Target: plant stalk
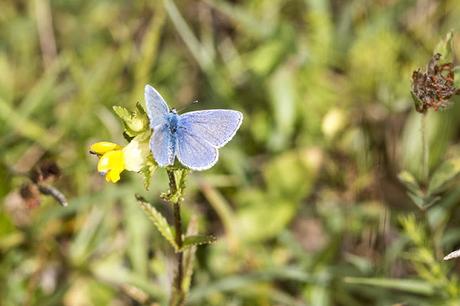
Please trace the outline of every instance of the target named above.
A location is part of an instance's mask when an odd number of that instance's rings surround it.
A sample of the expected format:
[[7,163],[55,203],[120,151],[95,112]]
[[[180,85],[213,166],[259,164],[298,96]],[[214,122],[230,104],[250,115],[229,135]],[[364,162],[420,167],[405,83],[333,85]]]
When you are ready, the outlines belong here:
[[[180,204],[176,203],[174,206],[174,218],[175,236],[175,240],[178,247],[182,248],[183,243],[182,238],[182,224],[180,208]],[[177,255],[177,268],[175,280],[175,285],[177,290],[182,294],[183,271],[183,252],[178,250]]]
[[429,152],[427,135],[426,122],[427,121],[426,117],[426,113],[421,114],[421,130],[422,152],[422,180],[424,183],[428,183],[429,173]]
[[[422,182],[428,186],[429,182],[429,149],[426,124],[427,122],[427,112],[421,114],[421,130],[422,152]],[[423,209],[422,208],[422,212],[426,225],[428,237],[430,237],[435,257],[440,258],[442,257],[442,253],[437,242],[436,237],[430,223],[428,213],[428,207]]]
[[[173,282],[172,294],[170,304],[170,306],[180,306],[184,305],[185,295],[182,284],[183,284],[184,271],[183,264],[183,251],[177,251],[176,258],[176,273]],[[180,197],[172,197],[178,199],[170,202],[173,207],[174,226],[175,232],[175,241],[179,249],[182,248],[183,240],[181,212],[180,208],[181,208]],[[178,191],[177,188],[177,184],[174,171],[169,169],[167,172],[168,174],[170,190],[170,194],[176,195]]]

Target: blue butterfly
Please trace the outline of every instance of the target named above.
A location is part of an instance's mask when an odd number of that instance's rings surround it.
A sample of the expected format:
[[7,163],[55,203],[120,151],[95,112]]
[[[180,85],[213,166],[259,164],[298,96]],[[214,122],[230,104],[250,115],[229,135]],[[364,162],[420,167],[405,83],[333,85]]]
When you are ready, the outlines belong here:
[[153,134],[150,140],[150,148],[156,161],[159,166],[163,167],[174,164],[175,156],[185,166],[193,170],[205,170],[210,168],[218,161],[218,148],[222,147],[232,139],[242,122],[243,116],[241,112],[230,110],[224,110],[220,109],[188,112],[180,115],[175,109],[170,110],[166,103],[159,93],[149,85],[145,85],[145,97],[150,126],[153,130]]

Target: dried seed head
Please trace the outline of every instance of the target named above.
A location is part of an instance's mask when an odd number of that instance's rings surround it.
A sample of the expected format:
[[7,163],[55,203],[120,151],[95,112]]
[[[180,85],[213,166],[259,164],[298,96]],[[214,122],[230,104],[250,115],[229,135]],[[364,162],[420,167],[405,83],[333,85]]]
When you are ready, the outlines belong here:
[[59,166],[54,161],[50,160],[47,160],[43,161],[33,169],[30,173],[30,177],[33,182],[37,184],[38,183],[53,181],[59,177],[61,173]]
[[19,193],[25,204],[28,209],[32,209],[37,207],[41,204],[40,197],[40,193],[37,186],[34,184],[25,184],[20,188]]
[[433,108],[436,112],[439,109],[445,109],[449,104],[449,100],[453,95],[460,94],[460,90],[454,87],[454,78],[453,63],[438,64],[442,54],[436,53],[429,62],[425,71],[423,72],[419,69],[413,72],[412,77],[412,93],[416,100],[416,110],[421,113],[425,113],[429,108]]

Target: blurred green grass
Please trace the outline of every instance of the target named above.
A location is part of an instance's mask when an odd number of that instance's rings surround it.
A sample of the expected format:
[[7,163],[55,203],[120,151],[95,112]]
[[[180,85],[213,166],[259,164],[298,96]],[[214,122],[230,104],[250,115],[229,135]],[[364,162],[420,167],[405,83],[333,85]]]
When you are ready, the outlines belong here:
[[[87,154],[90,143],[106,139],[123,144],[122,128],[111,109],[114,104],[130,107],[143,100],[143,86],[148,83],[156,87],[171,105],[179,109],[234,108],[243,112],[246,118],[237,137],[221,151],[221,161],[210,171],[192,174],[184,214],[199,216],[200,230],[218,236],[218,243],[199,249],[189,305],[393,305],[457,305],[460,290],[456,282],[457,268],[437,262],[439,253],[419,258],[408,252],[414,247],[422,254],[433,252],[429,243],[415,243],[414,231],[425,232],[409,219],[401,223],[399,216],[418,213],[395,176],[404,168],[420,176],[419,122],[409,95],[411,71],[426,64],[437,41],[451,29],[458,30],[460,7],[456,0],[327,1],[323,0],[175,1],[121,1],[3,0],[0,6],[0,194],[3,199],[0,209],[0,301],[2,305],[115,305],[164,304],[168,297],[173,268],[172,253],[137,205],[133,196],[136,191],[161,207],[159,192],[168,188],[165,177],[159,170],[153,178],[151,190],[146,192],[139,177],[124,172],[121,184],[109,185],[96,172],[96,158]],[[44,159],[56,159],[64,174],[56,184],[69,198],[69,207],[63,208],[43,196],[40,207],[28,209],[17,194],[25,179],[22,175]],[[458,156],[459,101],[447,111],[429,114],[430,164],[433,170],[447,157]],[[451,187],[429,215],[439,246],[447,253],[460,243],[458,223],[460,193]],[[460,54],[460,38],[453,39],[457,59]],[[424,264],[437,271],[424,270]]]

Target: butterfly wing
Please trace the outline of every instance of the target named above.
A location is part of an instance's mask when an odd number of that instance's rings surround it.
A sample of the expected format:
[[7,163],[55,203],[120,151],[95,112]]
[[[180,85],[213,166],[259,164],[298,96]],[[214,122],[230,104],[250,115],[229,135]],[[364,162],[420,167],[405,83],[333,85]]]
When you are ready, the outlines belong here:
[[154,128],[159,125],[163,124],[167,122],[167,118],[169,111],[169,109],[165,101],[157,91],[150,85],[145,85],[145,91],[146,111],[150,121],[150,128]]
[[192,170],[203,170],[208,169],[214,165],[218,159],[218,149],[231,140],[240,126],[242,121],[243,116],[240,112],[231,110],[206,110],[186,113],[180,116],[178,123],[177,138],[177,150],[176,154],[180,162]]
[[177,133],[177,150],[176,154],[180,162],[187,167],[193,170],[197,170],[197,171],[209,169],[218,161],[218,149],[204,139],[197,135],[192,133],[184,127],[179,127]]
[[157,163],[160,167],[165,167],[174,163],[175,154],[176,140],[171,135],[168,124],[164,123],[156,126],[155,130],[150,140],[150,148],[152,152],[154,158]]
[[243,120],[243,116],[241,112],[232,110],[222,110],[219,109],[215,110],[209,110],[189,112],[180,116],[180,125],[187,130],[189,135],[195,135],[195,136],[203,139],[213,146],[219,148],[223,146],[231,140],[239,128]]
[[146,111],[150,122],[150,127],[154,129],[150,142],[150,148],[155,159],[159,166],[164,167],[173,164],[174,160],[174,147],[175,149],[174,139],[172,139],[168,124],[168,119],[169,109],[166,103],[159,93],[150,85],[146,85],[145,88]]

